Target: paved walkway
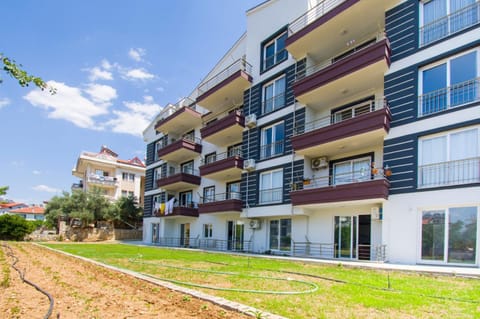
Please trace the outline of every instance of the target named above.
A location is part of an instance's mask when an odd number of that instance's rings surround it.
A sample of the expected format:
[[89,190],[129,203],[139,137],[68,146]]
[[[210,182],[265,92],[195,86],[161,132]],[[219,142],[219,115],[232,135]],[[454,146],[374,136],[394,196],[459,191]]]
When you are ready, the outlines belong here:
[[[480,268],[476,267],[461,267],[443,266],[421,265],[410,265],[385,263],[362,261],[334,260],[309,258],[289,257],[271,255],[251,254],[242,254],[242,256],[250,256],[260,258],[264,258],[282,260],[291,260],[323,264],[337,265],[342,264],[343,266],[387,270],[419,272],[426,273],[450,275],[473,277],[477,277],[480,278]],[[147,244],[140,241],[117,241],[124,244],[143,246],[162,247],[162,246]],[[230,254],[228,252],[212,251],[208,250],[207,252]],[[200,249],[194,249],[194,251],[204,251]],[[187,248],[174,248],[177,249],[189,249]]]

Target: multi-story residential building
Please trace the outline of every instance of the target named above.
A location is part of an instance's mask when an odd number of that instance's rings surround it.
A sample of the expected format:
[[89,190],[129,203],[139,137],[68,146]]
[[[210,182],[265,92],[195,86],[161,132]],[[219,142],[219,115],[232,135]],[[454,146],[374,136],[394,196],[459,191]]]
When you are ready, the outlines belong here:
[[480,3],[474,0],[322,0],[269,0],[247,11],[247,30],[186,100],[166,107],[143,133],[147,144],[147,164],[144,227],[144,242],[156,244],[352,260],[386,260],[397,263],[416,263],[478,266],[478,217],[480,205],[480,110],[479,101]]
[[121,197],[133,195],[138,199],[140,205],[143,208],[145,187],[145,165],[138,157],[128,160],[119,159],[117,154],[105,146],[102,146],[99,153],[87,152],[82,152],[77,160],[76,166],[72,169],[72,175],[80,178],[80,182],[72,185],[72,190],[77,189],[87,191],[97,188],[109,199],[113,201]]

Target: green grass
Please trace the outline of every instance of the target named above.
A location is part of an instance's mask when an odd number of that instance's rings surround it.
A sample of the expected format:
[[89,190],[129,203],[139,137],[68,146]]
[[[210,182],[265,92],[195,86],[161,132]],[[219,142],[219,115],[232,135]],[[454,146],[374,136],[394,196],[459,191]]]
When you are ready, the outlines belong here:
[[2,265],[2,271],[0,283],[0,287],[7,288],[9,287],[10,283],[10,267],[6,260],[4,252],[2,248],[0,248],[0,265]]
[[[438,276],[403,272],[371,270],[314,263],[276,260],[218,253],[113,244],[48,244],[47,246],[91,259],[165,279],[222,288],[237,289],[299,292],[312,288],[298,281],[304,281],[316,284],[319,289],[313,293],[288,295],[274,294],[265,294],[195,288],[211,294],[242,303],[290,318],[470,318],[480,318],[480,280],[448,276]],[[274,280],[263,277],[280,278],[284,280]],[[131,262],[133,257],[138,262]]]

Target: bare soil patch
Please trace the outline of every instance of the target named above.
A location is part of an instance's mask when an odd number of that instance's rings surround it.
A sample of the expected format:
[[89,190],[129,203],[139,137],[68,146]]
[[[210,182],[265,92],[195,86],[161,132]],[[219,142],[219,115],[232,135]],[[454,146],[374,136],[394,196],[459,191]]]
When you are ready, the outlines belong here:
[[[113,271],[27,243],[9,243],[19,260],[16,266],[24,271],[26,279],[33,282],[48,292],[53,296],[55,303],[51,318],[198,318],[203,319],[229,318],[233,319],[250,317],[232,310],[228,310],[207,301],[201,300],[130,276],[125,274]],[[10,279],[7,287],[0,287],[0,306],[2,318],[43,318],[49,309],[49,301],[47,297],[25,283],[21,281],[16,271],[10,268]],[[5,260],[0,262],[10,265],[12,261],[10,257],[5,256]]]

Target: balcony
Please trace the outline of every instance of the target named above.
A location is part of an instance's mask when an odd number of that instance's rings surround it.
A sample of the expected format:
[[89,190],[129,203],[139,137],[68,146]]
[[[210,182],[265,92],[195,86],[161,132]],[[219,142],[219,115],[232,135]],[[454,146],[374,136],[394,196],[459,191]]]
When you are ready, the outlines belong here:
[[388,199],[389,187],[389,181],[382,175],[371,176],[369,172],[358,171],[345,174],[340,174],[312,179],[308,185],[303,185],[303,189],[291,191],[290,195],[293,206],[302,206],[306,208],[312,208],[326,206],[344,205],[348,202],[353,202],[350,204],[356,204],[360,201],[365,204],[380,203]]
[[98,186],[109,187],[115,187],[117,184],[117,178],[109,176],[102,176],[95,174],[89,174],[87,177],[87,183],[92,184],[94,184]]
[[287,49],[297,61],[307,56],[317,61],[322,61],[325,57],[333,55],[346,44],[359,39],[364,35],[384,29],[385,23],[385,11],[399,1],[397,0],[387,0],[377,1],[374,5],[370,1],[350,0],[324,0],[301,16],[289,24],[289,33],[286,43]]
[[425,25],[420,28],[420,46],[425,46],[447,37],[451,35],[476,25],[480,23],[480,2],[476,2],[461,9]]
[[199,215],[198,204],[194,202],[178,203],[178,201],[176,201],[174,205],[171,209],[166,209],[163,213],[158,211],[154,212],[154,216],[161,217],[198,217]]
[[162,188],[166,190],[173,191],[179,191],[199,186],[201,181],[201,177],[199,175],[197,170],[190,169],[186,169],[180,170],[171,169],[171,170],[156,180],[157,187]]
[[157,157],[165,161],[174,162],[178,163],[187,161],[195,158],[201,153],[202,149],[201,140],[190,135],[184,135],[181,139],[177,140],[171,139],[161,148],[157,149]]
[[284,148],[285,142],[284,140],[280,140],[273,143],[261,145],[260,148],[260,160],[263,160],[282,155],[284,154]]
[[421,117],[446,111],[464,105],[480,101],[480,78],[475,78],[470,80],[452,85],[453,86],[448,87],[421,95],[418,99],[418,116]]
[[199,214],[212,213],[223,213],[242,212],[242,204],[241,197],[240,193],[232,192],[228,193],[217,194],[213,197],[204,197],[203,202],[199,204]]
[[382,100],[375,101],[372,100],[361,103],[343,111],[340,111],[329,116],[307,123],[303,126],[297,127],[291,139],[293,149],[298,154],[305,155],[311,157],[320,156],[332,156],[338,154],[338,152],[347,153],[354,152],[379,145],[383,145],[384,138],[389,131],[391,119],[391,114],[386,100]]
[[203,164],[200,168],[200,175],[207,178],[216,180],[227,181],[231,180],[240,179],[243,168],[243,159],[240,150],[233,150],[233,151],[217,154],[214,156],[207,159],[203,159]]
[[282,186],[277,188],[263,189],[259,190],[259,203],[260,205],[277,203],[281,203],[283,199],[283,190]]
[[480,157],[475,157],[473,158],[465,159],[445,162],[432,164],[424,165],[418,167],[418,188],[428,188],[458,185],[480,183]]
[[390,65],[390,46],[387,39],[383,38],[374,41],[368,41],[348,51],[336,55],[325,62],[308,68],[299,72],[293,85],[293,89],[296,97],[299,102],[317,110],[328,105],[331,105],[349,95],[370,90],[373,88],[383,88],[384,75]]
[[191,130],[195,127],[201,125],[202,121],[202,114],[197,111],[194,106],[184,106],[177,109],[172,109],[169,115],[162,119],[157,122],[155,126],[155,130],[159,131],[166,135],[166,134],[175,135],[180,135]]
[[235,105],[242,105],[244,92],[250,86],[252,81],[251,72],[251,65],[242,57],[198,87],[198,94],[197,103],[213,113],[219,113]]
[[213,122],[209,123],[201,129],[201,137],[206,141],[215,145],[220,146],[224,146],[236,144],[242,140],[243,132],[245,125],[245,118],[243,114],[239,109],[230,113],[225,116],[218,119]]

